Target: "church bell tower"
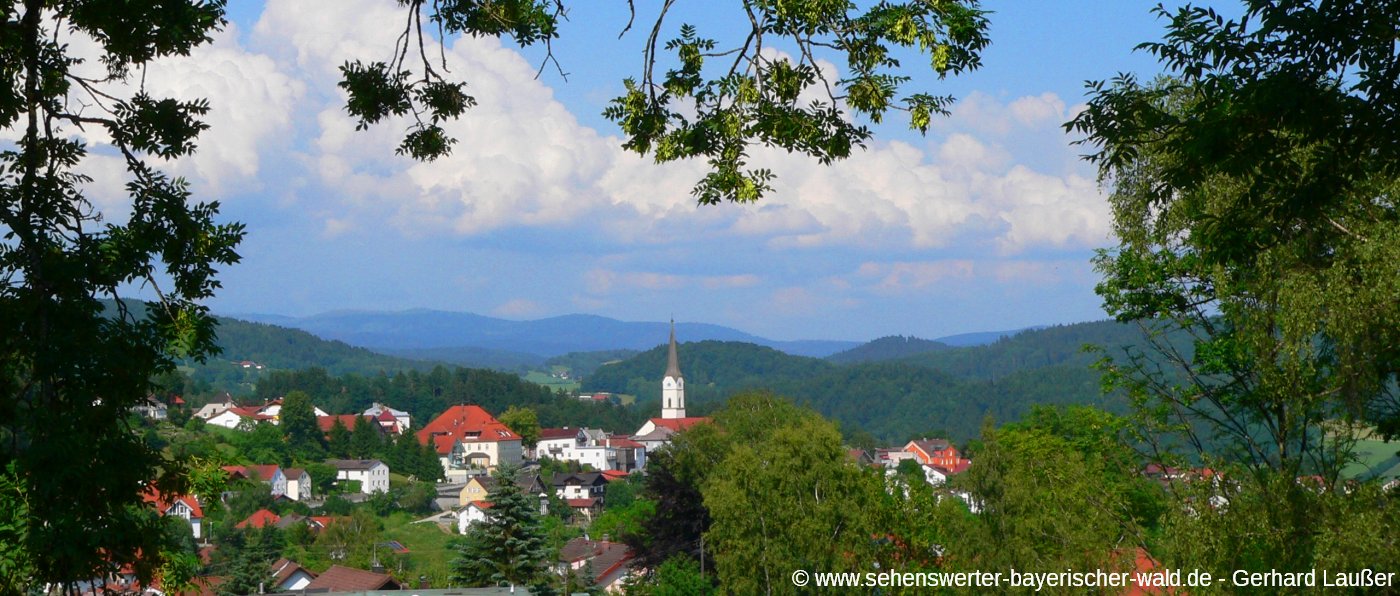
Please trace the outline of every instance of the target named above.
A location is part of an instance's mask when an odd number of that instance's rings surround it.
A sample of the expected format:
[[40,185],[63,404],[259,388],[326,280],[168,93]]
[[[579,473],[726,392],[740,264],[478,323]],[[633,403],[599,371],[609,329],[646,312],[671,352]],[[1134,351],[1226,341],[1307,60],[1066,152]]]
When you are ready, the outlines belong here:
[[662,419],[674,419],[685,418],[684,381],[678,363],[674,320],[672,320],[668,350],[668,366],[662,381]]

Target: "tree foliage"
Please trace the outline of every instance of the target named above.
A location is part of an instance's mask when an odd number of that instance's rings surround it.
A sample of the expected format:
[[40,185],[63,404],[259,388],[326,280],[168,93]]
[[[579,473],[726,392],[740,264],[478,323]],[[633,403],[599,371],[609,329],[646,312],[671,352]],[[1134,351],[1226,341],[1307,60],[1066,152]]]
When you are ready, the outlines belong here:
[[[1097,288],[1110,312],[1123,321],[1145,321],[1150,328],[1184,329],[1195,337],[1191,353],[1160,345],[1153,363],[1137,357],[1114,361],[1111,380],[1130,390],[1155,428],[1178,432],[1185,447],[1199,452],[1211,434],[1230,438],[1230,459],[1295,475],[1316,470],[1334,482],[1350,448],[1351,432],[1327,432],[1330,422],[1369,424],[1392,436],[1400,433],[1400,398],[1395,391],[1400,359],[1400,217],[1393,197],[1399,158],[1394,142],[1400,58],[1393,50],[1400,2],[1250,2],[1239,20],[1226,19],[1206,8],[1157,9],[1170,22],[1163,40],[1142,45],[1166,66],[1170,77],[1145,85],[1128,76],[1094,86],[1095,98],[1071,125],[1099,150],[1091,155],[1108,184],[1120,246],[1097,259],[1106,280]],[[1184,372],[1178,382],[1156,373],[1167,366]]]
[[[29,0],[0,9],[7,33],[0,42],[8,84],[0,94],[0,126],[13,141],[0,155],[0,372],[0,466],[14,469],[26,487],[29,526],[21,536],[33,559],[33,581],[63,584],[96,576],[112,562],[132,563],[145,580],[160,566],[161,536],[141,507],[141,491],[153,481],[168,493],[184,492],[180,463],[166,460],[123,423],[126,412],[152,392],[151,378],[172,369],[172,355],[201,359],[213,350],[214,326],[201,302],[217,289],[216,270],[239,260],[234,248],[244,232],[241,225],[216,223],[218,204],[193,201],[187,182],[164,173],[151,162],[185,157],[194,150],[209,104],[152,96],[133,76],[153,59],[190,53],[224,23],[222,2],[181,2],[173,8]],[[80,170],[90,154],[86,140],[99,136],[125,167],[129,214],[124,221],[105,219],[84,196],[93,181]],[[142,307],[121,302],[109,313],[100,298],[116,299],[133,283],[156,288],[161,299]],[[74,37],[95,40],[95,59],[85,63],[69,52]],[[69,446],[75,436],[83,440],[82,458]],[[0,509],[18,508],[5,492]]]
[[510,406],[496,418],[521,437],[522,445],[528,449],[533,449],[540,439],[540,426],[534,410],[524,407]]
[[[756,201],[771,188],[772,172],[748,165],[754,145],[803,152],[825,163],[846,158],[872,136],[869,129],[848,117],[855,114],[878,124],[890,110],[907,111],[912,129],[926,131],[933,116],[946,113],[952,98],[906,89],[911,80],[897,56],[911,48],[922,55],[939,78],[980,67],[980,52],[987,46],[986,19],[976,0],[884,2],[864,8],[845,2],[769,2],[746,0],[732,18],[751,25],[731,44],[704,37],[696,27],[682,23],[672,40],[664,40],[673,3],[663,5],[644,44],[641,77],[625,80],[625,94],[613,100],[604,114],[621,126],[626,139],[623,147],[663,162],[701,157],[710,168],[692,192],[700,204]],[[548,49],[567,10],[562,0],[515,0],[470,4],[443,0],[410,0],[398,42],[388,61],[344,63],[340,86],[348,92],[347,109],[362,129],[391,117],[412,118],[399,152],[428,160],[447,154],[455,142],[440,125],[475,105],[463,82],[446,78],[447,64],[427,50],[431,44],[423,25],[425,19],[443,34],[508,36],[522,46],[541,44],[547,48],[546,62],[557,62]],[[842,64],[839,73],[822,69],[823,59]]]
[[300,391],[292,391],[286,395],[279,413],[279,424],[289,448],[298,460],[313,461],[320,459],[325,452],[324,442],[309,395]]

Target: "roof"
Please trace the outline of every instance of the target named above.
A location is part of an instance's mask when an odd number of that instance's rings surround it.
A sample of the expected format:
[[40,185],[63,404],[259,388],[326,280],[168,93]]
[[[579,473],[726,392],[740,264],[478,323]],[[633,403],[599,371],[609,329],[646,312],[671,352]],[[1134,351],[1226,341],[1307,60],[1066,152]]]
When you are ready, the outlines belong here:
[[578,498],[574,499],[566,499],[567,505],[572,508],[591,508],[597,505],[598,499],[596,498]]
[[619,448],[641,448],[645,446],[623,435],[613,435],[608,437],[608,446]]
[[604,478],[606,480],[610,482],[619,479],[627,477],[629,473],[619,470],[606,470],[600,473]]
[[700,423],[709,423],[710,417],[686,417],[684,418],[651,418],[650,420],[656,427],[663,427],[676,432],[684,430]]
[[408,417],[409,413],[401,410],[395,409],[387,405],[381,403],[375,402],[371,407],[365,410],[363,414],[371,416],[380,415],[384,413],[388,413],[392,416],[399,416]]
[[247,467],[256,474],[256,478],[263,481],[271,481],[277,474],[280,470],[280,466],[273,464],[266,464],[262,465],[257,465]]
[[323,433],[329,433],[333,429],[334,425],[337,420],[348,430],[353,429],[358,418],[364,417],[372,419],[374,417],[355,414],[346,414],[342,415],[316,416],[318,426]]
[[573,428],[566,427],[562,428],[540,428],[540,440],[574,439],[579,432],[579,428]]
[[289,479],[294,479],[299,478],[303,475],[308,473],[302,468],[287,468],[283,470],[285,476]]
[[273,416],[267,415],[260,412],[263,406],[248,406],[244,407],[231,407],[226,412],[231,412],[241,417],[259,421],[274,420]]
[[668,363],[665,377],[682,378],[678,363],[676,339],[675,336],[675,327],[674,320],[672,320],[668,348]]
[[[451,446],[458,441],[481,442],[520,441],[520,437],[480,406],[472,405],[459,405],[449,408],[418,431],[416,435],[421,443],[428,444],[430,440],[439,454],[451,453]],[[440,437],[449,437],[451,441],[445,441]]]
[[306,569],[297,563],[285,558],[280,558],[272,564],[273,576],[272,586],[280,587],[298,571],[305,572],[314,579],[316,574]]
[[378,459],[329,459],[324,462],[340,470],[368,470],[380,465],[386,465]]
[[589,540],[585,536],[568,541],[560,550],[559,561],[571,564],[585,561],[591,576],[595,578],[595,587],[605,586],[616,580],[617,572],[625,570],[628,561],[633,558],[633,554],[626,544],[618,542]]
[[599,485],[606,484],[608,479],[598,472],[580,472],[576,473],[554,473],[551,484],[554,486],[577,485]]
[[281,519],[279,516],[267,509],[260,509],[242,521],[235,525],[236,528],[241,529],[249,527],[256,528],[262,528],[271,525],[275,526]]
[[342,591],[354,591],[392,589],[400,589],[399,585],[391,576],[337,565],[333,565],[314,579],[304,589],[308,591],[321,590],[333,592]]
[[940,439],[931,439],[924,439],[912,440],[909,445],[916,447],[922,451],[927,455],[931,455],[936,452],[947,449],[951,446],[948,441]]

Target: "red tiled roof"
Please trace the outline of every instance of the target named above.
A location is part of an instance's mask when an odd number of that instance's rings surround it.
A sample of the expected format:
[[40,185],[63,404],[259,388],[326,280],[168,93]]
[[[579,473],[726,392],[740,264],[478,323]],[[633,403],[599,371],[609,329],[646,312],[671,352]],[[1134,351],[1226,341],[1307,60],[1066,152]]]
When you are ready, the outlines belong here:
[[[439,454],[450,453],[452,444],[459,440],[487,442],[518,441],[520,437],[482,408],[475,405],[457,405],[448,409],[417,432],[420,443],[427,444],[431,437],[435,448]],[[445,450],[442,437],[448,437]]]
[[248,468],[255,473],[258,480],[265,481],[271,481],[277,474],[279,470],[279,466],[274,464],[264,464],[251,466]]
[[576,499],[566,499],[568,506],[572,508],[590,508],[594,506],[598,500],[597,498],[580,498]]
[[391,576],[337,565],[333,565],[329,569],[322,573],[304,588],[308,591],[316,591],[345,592],[390,589],[399,589],[399,585]]
[[639,448],[644,447],[642,444],[622,435],[614,435],[608,437],[608,446],[622,448]]
[[579,431],[577,428],[540,428],[540,440],[570,439],[576,437]]
[[269,510],[265,509],[260,509],[242,521],[235,525],[236,528],[241,529],[249,527],[258,528],[262,528],[271,525],[275,525],[282,518]]
[[606,480],[611,481],[627,477],[629,473],[619,470],[606,470],[601,473]]
[[317,416],[317,420],[318,426],[323,433],[330,433],[336,420],[340,420],[341,424],[348,430],[353,430],[358,418],[363,417],[373,420],[373,417],[356,414],[347,414],[343,415],[339,415]]
[[316,574],[306,569],[297,563],[285,558],[281,558],[272,564],[272,568],[274,573],[272,586],[279,588],[299,570],[305,572],[314,579]]
[[681,431],[691,427],[699,423],[709,423],[710,417],[687,417],[685,418],[651,418],[650,420],[655,426],[667,428],[673,431]]

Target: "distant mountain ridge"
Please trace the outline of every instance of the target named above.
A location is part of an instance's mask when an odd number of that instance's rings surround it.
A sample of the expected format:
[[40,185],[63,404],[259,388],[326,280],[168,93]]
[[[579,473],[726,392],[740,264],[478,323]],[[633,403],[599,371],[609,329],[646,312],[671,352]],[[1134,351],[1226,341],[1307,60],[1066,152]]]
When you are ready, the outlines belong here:
[[[527,321],[514,321],[470,313],[415,309],[396,312],[329,312],[305,317],[253,314],[232,315],[239,318],[300,329],[324,338],[381,351],[422,356],[432,352],[437,358],[451,359],[445,350],[467,348],[501,351],[516,359],[523,355],[534,355],[544,358],[572,353],[622,349],[645,350],[664,343],[669,331],[669,322],[628,322],[595,315],[574,314]],[[710,340],[743,342],[766,346],[794,355],[823,357],[858,346],[859,342],[832,340],[777,341],[757,336],[725,326],[702,323],[676,323],[677,334],[686,341]]]

